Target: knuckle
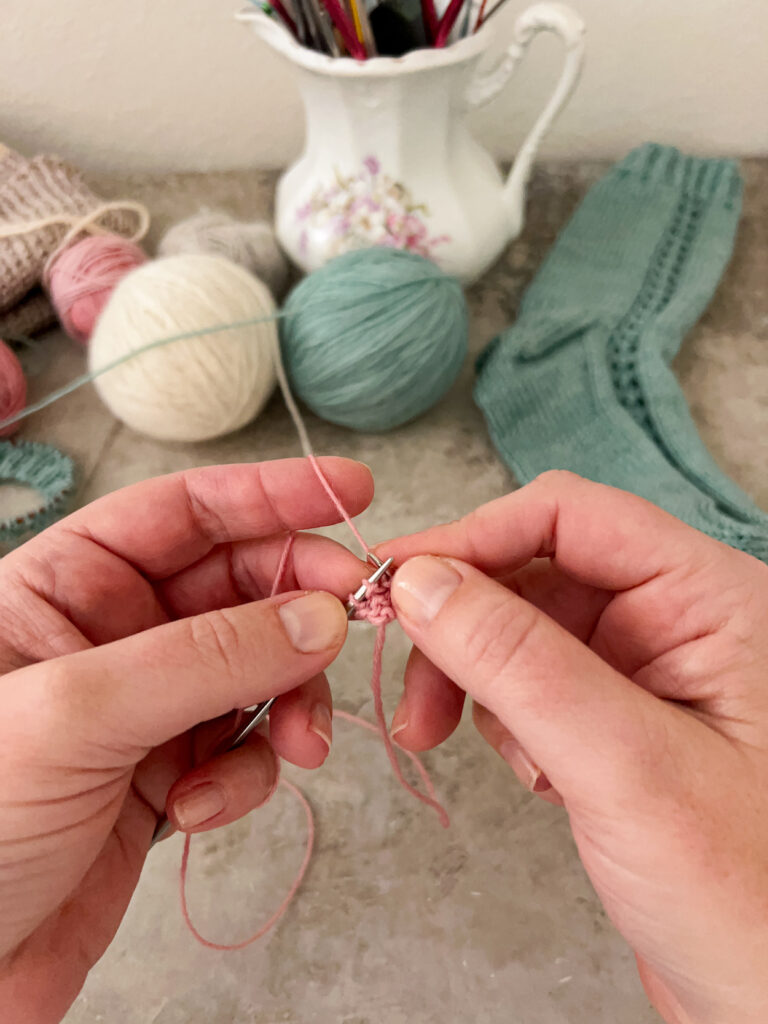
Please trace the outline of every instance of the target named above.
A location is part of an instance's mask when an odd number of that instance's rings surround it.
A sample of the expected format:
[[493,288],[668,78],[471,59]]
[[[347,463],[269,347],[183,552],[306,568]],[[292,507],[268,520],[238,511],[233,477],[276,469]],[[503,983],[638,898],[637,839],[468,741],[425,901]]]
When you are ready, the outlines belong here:
[[34,667],[36,698],[36,711],[39,721],[41,732],[65,728],[69,729],[81,716],[86,719],[95,710],[98,714],[98,690],[93,686],[90,672],[78,670],[67,657],[59,659],[55,659]]
[[10,686],[18,685],[17,693],[5,704],[4,711],[9,714],[8,725],[12,725],[0,742],[4,754],[14,759],[21,750],[27,767],[55,758],[63,743],[70,747],[83,731],[83,724],[92,721],[92,715],[98,715],[98,693],[93,693],[89,678],[73,669],[66,657],[27,667],[6,677]]
[[191,643],[204,662],[224,669],[228,675],[238,675],[242,673],[243,659],[243,638],[228,609],[220,609],[187,620]]
[[180,477],[191,519],[206,537],[215,539],[226,533],[225,524],[212,505],[206,500],[204,483],[201,487],[201,477],[200,470],[183,470]]
[[558,492],[571,487],[577,482],[581,482],[583,478],[572,472],[567,470],[557,469],[552,469],[543,472],[537,476],[531,481],[531,485],[543,490]]

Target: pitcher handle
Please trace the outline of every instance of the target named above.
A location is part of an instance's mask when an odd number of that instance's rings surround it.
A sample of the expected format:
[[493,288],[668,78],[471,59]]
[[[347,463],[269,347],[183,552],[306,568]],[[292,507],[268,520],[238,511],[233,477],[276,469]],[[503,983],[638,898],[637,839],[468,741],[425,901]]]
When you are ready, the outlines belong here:
[[580,15],[564,4],[543,2],[532,6],[521,13],[514,25],[512,44],[491,70],[477,76],[471,81],[465,97],[466,108],[471,109],[483,105],[498,95],[508,81],[536,35],[543,31],[553,32],[562,39],[565,49],[565,62],[557,84],[548,102],[538,117],[519,150],[504,188],[504,198],[512,223],[510,234],[513,238],[521,228],[524,192],[530,175],[534,158],[541,142],[570,97],[582,71],[585,46],[585,25]]

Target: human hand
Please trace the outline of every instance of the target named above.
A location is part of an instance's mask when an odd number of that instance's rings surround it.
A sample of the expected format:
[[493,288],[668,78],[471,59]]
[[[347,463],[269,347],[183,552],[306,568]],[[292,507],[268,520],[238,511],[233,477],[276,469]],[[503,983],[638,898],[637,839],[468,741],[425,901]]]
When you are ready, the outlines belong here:
[[456,522],[380,546],[400,566],[391,589],[399,620],[415,646],[406,674],[405,693],[392,721],[398,744],[415,751],[440,743],[459,721],[464,691],[475,699],[475,720],[482,734],[532,789],[565,806],[582,861],[609,915],[633,948],[648,996],[669,1024],[762,1024],[768,1017],[768,566],[701,534],[635,496],[556,471]]
[[[288,532],[338,522],[337,513],[306,460],[205,468],[145,482],[110,495],[75,513],[0,561],[0,1003],[4,1020],[36,1024],[59,1021],[115,933],[136,884],[159,815],[165,807],[173,824],[187,832],[203,831],[230,822],[268,799],[277,781],[277,755],[309,769],[323,763],[331,740],[331,696],[323,670],[338,654],[346,634],[347,616],[340,600],[370,571],[346,549],[323,537],[297,533],[283,580],[287,593],[268,599]],[[281,694],[270,715],[270,740],[254,734],[241,749],[205,760],[235,725],[232,711]],[[323,459],[321,465],[344,504],[355,514],[367,507],[372,494],[371,474],[362,465],[341,459]]]

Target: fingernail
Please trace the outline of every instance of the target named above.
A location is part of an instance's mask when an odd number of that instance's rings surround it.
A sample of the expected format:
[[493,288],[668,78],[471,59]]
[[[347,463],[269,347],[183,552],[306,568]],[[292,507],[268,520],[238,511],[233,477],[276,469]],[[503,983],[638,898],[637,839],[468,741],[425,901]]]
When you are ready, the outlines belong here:
[[397,610],[417,625],[427,625],[436,616],[440,609],[461,582],[461,576],[442,559],[430,556],[419,556],[409,560],[397,571],[392,588],[392,598]]
[[390,736],[393,741],[396,741],[397,734],[406,729],[408,725],[408,711],[405,698],[403,698],[396,709],[390,727]]
[[292,646],[299,652],[310,653],[322,651],[336,646],[344,634],[347,621],[343,606],[333,595],[321,592],[315,592],[300,597],[278,607],[278,612]]
[[199,826],[211,819],[224,810],[227,802],[224,790],[217,783],[204,783],[191,790],[183,796],[176,799],[173,805],[173,814],[180,828],[185,830]]
[[500,745],[499,752],[502,757],[513,769],[519,780],[529,791],[539,793],[551,788],[551,784],[545,775],[515,739],[507,739]]
[[317,702],[312,708],[310,712],[310,721],[309,730],[314,733],[322,739],[330,750],[332,739],[332,715],[330,710],[325,703]]

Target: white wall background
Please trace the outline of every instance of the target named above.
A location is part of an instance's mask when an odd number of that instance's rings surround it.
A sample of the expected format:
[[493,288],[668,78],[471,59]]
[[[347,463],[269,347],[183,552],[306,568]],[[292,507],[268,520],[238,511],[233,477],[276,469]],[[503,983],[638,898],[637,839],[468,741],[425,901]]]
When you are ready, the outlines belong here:
[[[289,72],[248,30],[231,19],[238,0],[0,0],[0,141],[27,151],[52,150],[97,170],[204,169],[284,165],[300,148],[303,122],[299,99]],[[616,157],[641,140],[653,139],[704,154],[768,154],[768,0],[571,0],[588,23],[588,66],[576,97],[544,147],[547,157]],[[501,97],[473,118],[476,132],[498,156],[511,156],[544,98],[558,66],[556,42],[542,39],[533,46],[526,66]],[[500,43],[525,0],[508,0],[508,11],[495,18]]]

